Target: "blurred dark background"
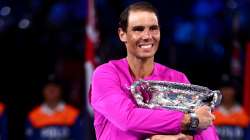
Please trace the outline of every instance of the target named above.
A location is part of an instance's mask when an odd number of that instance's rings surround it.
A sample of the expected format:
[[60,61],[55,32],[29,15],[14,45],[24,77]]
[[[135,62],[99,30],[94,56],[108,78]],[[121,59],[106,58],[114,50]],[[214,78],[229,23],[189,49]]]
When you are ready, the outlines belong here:
[[[54,76],[62,80],[65,88],[65,100],[82,110],[86,123],[86,139],[93,139],[91,125],[92,121],[86,111],[85,92],[86,86],[84,86],[85,80],[84,72],[86,31],[88,13],[87,8],[87,0],[0,0],[0,40],[2,63],[1,83],[3,83],[0,95],[0,100],[6,104],[8,110],[9,126],[9,139],[18,140],[24,139],[24,122],[28,112],[42,101],[41,88],[50,76]],[[229,76],[236,80],[239,86],[240,91],[237,97],[239,102],[242,102],[242,88],[244,76],[245,53],[246,45],[250,40],[250,0],[192,0],[152,0],[150,1],[159,11],[161,29],[161,45],[156,57],[156,61],[185,73],[193,84],[203,85],[213,89],[218,88],[221,81]],[[120,12],[130,3],[136,2],[136,0],[95,0],[95,9],[96,29],[99,35],[95,58],[99,64],[106,62],[111,59],[117,59],[126,56],[124,47],[119,40],[117,34],[117,25]]]

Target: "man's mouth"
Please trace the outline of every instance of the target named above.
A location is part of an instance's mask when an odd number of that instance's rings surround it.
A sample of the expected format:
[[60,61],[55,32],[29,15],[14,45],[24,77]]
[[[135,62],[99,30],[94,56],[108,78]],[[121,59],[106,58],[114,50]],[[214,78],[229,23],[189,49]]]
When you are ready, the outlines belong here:
[[153,46],[153,44],[142,44],[144,45],[139,45],[139,47],[145,49],[154,47]]

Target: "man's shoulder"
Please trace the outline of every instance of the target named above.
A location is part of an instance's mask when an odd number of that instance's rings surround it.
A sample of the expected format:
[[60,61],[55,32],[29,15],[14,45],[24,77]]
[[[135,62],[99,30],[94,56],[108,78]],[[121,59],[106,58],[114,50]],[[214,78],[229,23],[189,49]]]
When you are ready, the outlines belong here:
[[159,72],[160,73],[164,73],[162,74],[167,73],[171,73],[180,75],[184,75],[184,73],[175,69],[169,67],[159,63],[155,63],[156,66]]
[[77,117],[80,113],[79,109],[69,104],[65,104],[65,111],[67,114],[72,116]]
[[124,58],[122,59],[115,60],[111,60],[108,62],[100,65],[94,70],[98,72],[99,71],[105,71],[113,69],[117,69],[116,68],[121,66],[124,65]]
[[42,111],[41,107],[43,106],[39,105],[35,107],[29,112],[28,116],[29,118],[33,118],[34,116],[38,116],[39,114],[43,114]]
[[159,77],[162,77],[162,79],[175,82],[188,83],[189,83],[189,82],[185,74],[184,73],[180,71],[166,66],[158,63],[155,63],[157,70],[157,74],[158,72]]

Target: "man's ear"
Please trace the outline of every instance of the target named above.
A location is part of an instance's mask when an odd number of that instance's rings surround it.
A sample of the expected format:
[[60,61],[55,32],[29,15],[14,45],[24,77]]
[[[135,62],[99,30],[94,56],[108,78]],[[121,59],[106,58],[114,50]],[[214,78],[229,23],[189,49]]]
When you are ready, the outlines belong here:
[[121,29],[123,28],[118,28],[118,34],[121,41],[125,43],[127,42],[127,33],[126,32]]

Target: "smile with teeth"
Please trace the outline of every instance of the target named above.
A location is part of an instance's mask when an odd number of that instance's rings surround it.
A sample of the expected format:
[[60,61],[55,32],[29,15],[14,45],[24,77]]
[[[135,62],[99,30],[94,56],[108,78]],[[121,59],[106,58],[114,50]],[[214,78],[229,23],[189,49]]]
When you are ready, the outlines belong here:
[[153,47],[153,44],[149,44],[145,45],[139,45],[140,48],[149,48]]

